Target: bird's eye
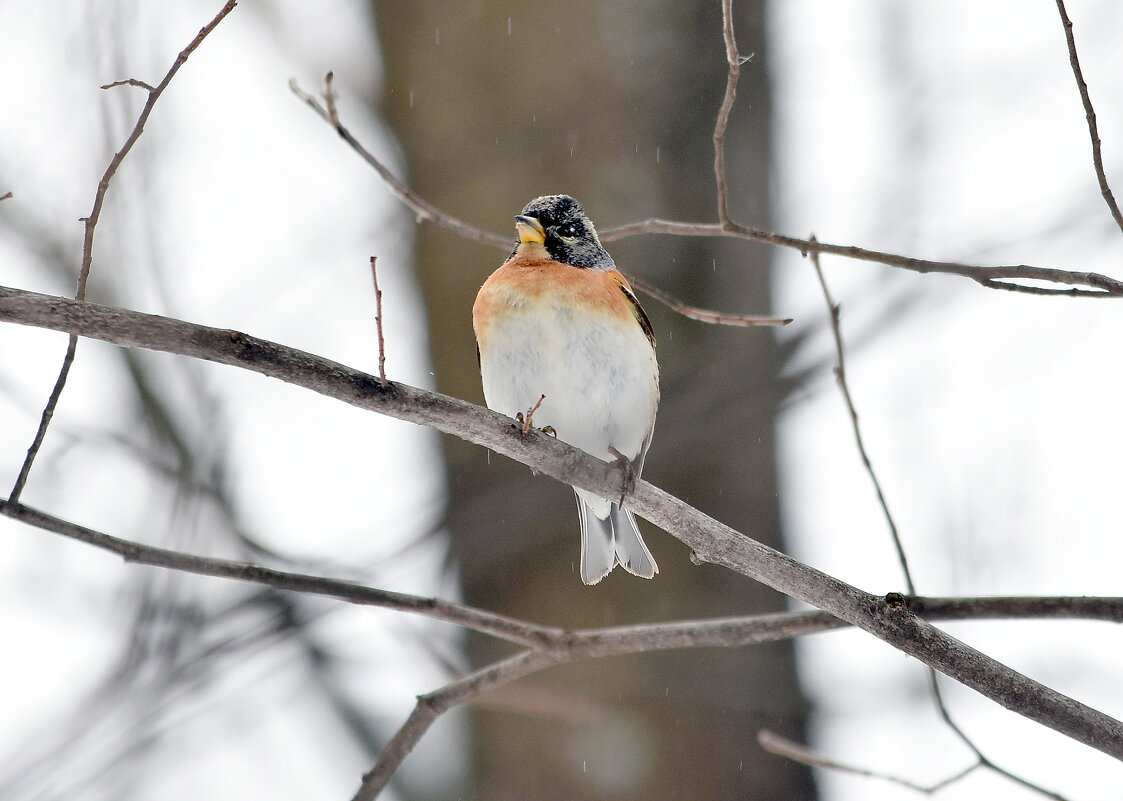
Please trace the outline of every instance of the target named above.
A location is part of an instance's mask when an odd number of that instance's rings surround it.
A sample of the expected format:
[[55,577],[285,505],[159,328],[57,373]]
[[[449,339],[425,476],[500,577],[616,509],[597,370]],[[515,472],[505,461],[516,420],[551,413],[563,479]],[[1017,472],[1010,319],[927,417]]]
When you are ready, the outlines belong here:
[[577,237],[578,233],[577,227],[572,223],[565,223],[557,228],[556,231],[557,235],[566,239],[572,239]]

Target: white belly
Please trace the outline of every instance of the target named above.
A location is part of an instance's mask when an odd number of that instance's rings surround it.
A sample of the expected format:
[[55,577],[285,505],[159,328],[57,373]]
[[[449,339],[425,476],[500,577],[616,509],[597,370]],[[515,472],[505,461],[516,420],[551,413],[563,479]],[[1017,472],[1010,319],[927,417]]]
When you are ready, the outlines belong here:
[[536,428],[552,426],[560,439],[608,462],[614,458],[613,448],[632,460],[639,456],[652,429],[658,401],[658,374],[654,351],[638,323],[629,325],[591,315],[561,305],[537,304],[532,315],[525,307],[508,306],[491,321],[487,347],[481,355],[482,386],[488,407],[511,416],[521,412],[525,415],[543,394],[545,398],[531,421]]

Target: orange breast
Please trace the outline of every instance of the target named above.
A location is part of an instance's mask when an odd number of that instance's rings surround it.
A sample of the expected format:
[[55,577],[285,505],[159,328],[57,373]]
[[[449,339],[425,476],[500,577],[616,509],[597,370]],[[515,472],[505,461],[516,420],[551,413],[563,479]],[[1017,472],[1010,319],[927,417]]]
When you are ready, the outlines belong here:
[[477,338],[482,344],[486,338],[489,321],[508,310],[531,307],[539,303],[569,305],[587,310],[599,309],[605,315],[637,324],[631,303],[620,287],[630,288],[625,278],[617,271],[602,272],[557,263],[544,254],[519,254],[505,263],[485,281],[476,299],[473,309],[473,318]]

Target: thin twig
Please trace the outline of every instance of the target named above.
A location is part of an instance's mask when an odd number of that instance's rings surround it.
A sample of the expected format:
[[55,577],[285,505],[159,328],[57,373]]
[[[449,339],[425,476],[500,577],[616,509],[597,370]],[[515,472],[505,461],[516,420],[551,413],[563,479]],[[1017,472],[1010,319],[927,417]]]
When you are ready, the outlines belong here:
[[413,712],[380,754],[373,768],[363,778],[361,785],[351,801],[372,801],[386,785],[402,761],[438,717],[452,707],[476,697],[482,693],[544,669],[558,662],[558,657],[552,653],[540,651],[526,651],[498,662],[426,695],[419,696]]
[[976,763],[951,776],[931,785],[923,785],[898,776],[845,764],[817,754],[802,745],[769,730],[761,730],[757,737],[758,743],[765,751],[808,766],[823,768],[886,781],[925,794],[932,794],[976,770],[980,765]]
[[338,96],[334,89],[334,74],[332,70],[325,74],[322,93],[327,121],[334,127],[338,129],[340,124],[336,103]]
[[12,191],[8,191],[0,197],[0,201],[11,199],[14,196]]
[[[1022,265],[987,266],[923,259],[847,245],[840,245],[800,238],[736,224],[726,227],[716,223],[692,223],[654,218],[600,231],[601,240],[607,242],[639,235],[654,234],[690,237],[721,237],[742,239],[796,250],[805,255],[813,251],[835,255],[854,260],[881,264],[920,273],[940,273],[965,277],[989,288],[1032,294],[1058,294],[1072,296],[1103,298],[1123,298],[1123,282],[1101,274]],[[1043,289],[1036,286],[1006,283],[1011,280],[1032,280],[1064,285],[1065,289]]]
[[545,394],[541,394],[537,400],[524,416],[520,413],[518,417],[521,424],[521,430],[524,437],[528,436],[532,428],[532,422],[534,414],[538,411],[546,397]]
[[[888,505],[887,499],[864,442],[857,410],[848,383],[846,371],[845,353],[840,324],[840,307],[834,300],[824,275],[817,250],[811,250],[809,254],[828,309],[831,330],[835,346],[836,358],[835,375],[838,386],[848,410],[852,430],[860,457],[875,492],[890,533],[903,575],[908,595],[916,595],[916,590],[897,525]],[[813,244],[816,240],[813,234],[809,239]]]
[[143,81],[133,78],[121,80],[99,86],[104,90],[122,86],[132,86],[144,89],[151,93],[157,93],[157,88]]
[[1061,19],[1065,34],[1070,64],[1084,109],[1091,142],[1094,168],[1102,196],[1117,226],[1123,231],[1123,215],[1107,180],[1101,152],[1101,142],[1098,131],[1097,119],[1079,61],[1073,33],[1073,23],[1069,17],[1063,0],[1056,0],[1057,9]]
[[[122,147],[113,157],[98,183],[91,211],[83,220],[84,230],[81,263],[75,296],[79,300],[84,300],[93,258],[94,236],[110,183],[121,165],[141,135],[157,101],[181,67],[202,42],[237,5],[237,0],[228,0],[219,12],[178,55],[160,83],[155,88],[134,78],[116,82],[101,87],[108,88],[125,84],[146,88],[148,97],[133,128]],[[57,378],[41,415],[40,421],[9,496],[13,502],[18,501],[25,487],[33,464],[41,448],[66,383],[76,353],[77,337],[71,335]]]
[[[974,755],[977,761],[975,766],[988,769],[1026,788],[1054,801],[1068,801],[1065,797],[1055,792],[1042,787],[998,765],[985,755],[973,740],[953,718],[942,691],[937,673],[929,668],[928,671],[930,688],[941,718],[957,737]],[[945,784],[952,783],[945,780]]]
[[724,95],[715,124],[712,138],[714,151],[714,172],[717,201],[717,213],[719,224],[724,228],[732,224],[728,209],[728,193],[725,160],[724,140],[732,107],[735,100],[741,61],[736,45],[732,13],[732,0],[722,0],[723,36],[728,70]]
[[449,602],[368,587],[353,582],[279,570],[224,559],[210,558],[148,545],[120,538],[70,522],[11,500],[0,500],[0,514],[43,530],[52,532],[120,556],[126,562],[195,574],[253,583],[290,591],[338,598],[352,604],[373,606],[419,614],[457,624],[482,633],[523,645],[537,646],[559,639],[563,631]]
[[709,310],[686,304],[644,280],[629,273],[626,277],[633,288],[651,297],[686,318],[700,322],[719,325],[748,327],[753,326],[783,326],[792,322],[792,318],[777,318],[747,315],[736,315]]
[[377,333],[378,355],[378,368],[381,387],[385,390],[388,386],[385,369],[385,343],[383,327],[382,304],[382,292],[379,286],[377,272],[377,256],[371,256],[370,261],[375,297],[376,311],[375,318]]
[[332,122],[332,113],[317,99],[300,88],[293,78],[289,83],[290,90],[310,108],[336,129],[340,137],[374,169],[397,197],[421,220],[427,220],[453,231],[464,238],[484,244],[507,249],[511,247],[511,238],[489,233],[442,212],[417,194],[393,174],[386,166],[355,138],[348,128],[337,120]]

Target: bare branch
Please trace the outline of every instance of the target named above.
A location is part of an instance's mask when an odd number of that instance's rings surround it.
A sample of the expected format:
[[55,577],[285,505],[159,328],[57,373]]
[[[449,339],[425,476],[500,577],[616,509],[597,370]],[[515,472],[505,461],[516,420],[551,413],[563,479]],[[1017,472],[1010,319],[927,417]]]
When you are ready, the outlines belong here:
[[1084,109],[1091,142],[1093,163],[1095,172],[1102,196],[1117,226],[1123,231],[1123,215],[1110,187],[1104,170],[1097,119],[1079,61],[1073,33],[1073,23],[1069,17],[1063,0],[1056,0],[1057,9],[1061,19],[1065,34],[1070,63]]
[[[440,713],[453,706],[516,679],[563,662],[656,650],[708,647],[740,647],[842,628],[848,624],[825,612],[809,611],[639,625],[568,632],[449,602],[383,590],[330,578],[282,571],[226,560],[198,556],[124,540],[65,521],[23,505],[0,500],[0,513],[18,521],[115,553],[129,562],[270,586],[283,590],[333,597],[358,605],[368,605],[431,617],[526,646],[531,649],[422,697],[413,713],[384,750],[356,798],[372,798]],[[932,619],[1054,618],[1059,617],[1123,621],[1123,598],[912,598],[909,605]],[[1032,786],[1013,775],[1014,780]]]
[[[184,63],[210,33],[237,6],[237,0],[228,0],[219,12],[178,55],[160,83],[155,88],[135,79],[106,84],[103,88],[124,84],[139,86],[148,90],[149,96],[134,126],[121,149],[114,155],[98,183],[91,212],[83,219],[84,231],[81,263],[75,296],[79,300],[84,300],[93,257],[94,234],[110,184],[117,171],[143,132],[145,125],[161,95]],[[26,484],[33,464],[41,448],[67,380],[76,353],[77,337],[71,335],[58,376],[41,415],[40,421],[9,496],[13,502],[18,501]]]
[[334,89],[334,74],[332,70],[325,74],[323,85],[322,96],[324,100],[324,107],[326,118],[330,125],[338,129],[340,124],[336,103],[338,96]]
[[[952,717],[939,683],[939,678],[936,672],[929,668],[928,673],[930,688],[941,718],[956,736],[976,757],[975,768],[985,768],[993,771],[1008,779],[1055,801],[1067,801],[1063,797],[1021,777],[994,763],[985,755],[974,741]],[[939,786],[946,786],[962,776],[954,776],[941,782]]]
[[[612,498],[623,490],[623,478],[617,469],[536,430],[525,437],[511,425],[510,419],[457,399],[391,381],[385,390],[375,377],[313,355],[234,331],[210,328],[168,318],[19,290],[0,288],[0,320],[88,336],[126,347],[142,347],[244,368],[304,387],[355,406],[435,428],[505,455],[572,486]],[[1123,723],[1024,676],[950,636],[913,614],[901,597],[871,595],[801,563],[726,526],[641,479],[631,493],[631,509],[690,546],[696,561],[718,564],[767,585],[856,626],[1016,712],[1108,754],[1123,759]]]
[[[818,251],[812,250],[809,255],[826,303],[836,352],[835,376],[849,414],[853,434],[860,458],[874,489],[891,537],[903,574],[909,596],[915,595],[916,590],[897,525],[889,509],[887,499],[864,443],[858,413],[850,390],[846,372],[845,352],[840,325],[840,306],[834,301],[821,266]],[[809,241],[817,242],[812,234]]]
[[[890,511],[884,491],[865,446],[857,410],[850,389],[845,366],[845,353],[840,324],[840,306],[834,301],[825,278],[817,251],[811,250],[810,257],[827,305],[836,353],[835,375],[848,410],[859,455],[874,488],[907,584],[909,595],[915,595],[915,586],[896,522]],[[1063,801],[1061,797],[997,765],[984,755],[972,739],[952,718],[940,688],[936,671],[927,667],[932,695],[941,717],[954,734],[975,754],[977,761],[973,766],[928,788],[922,788],[892,777],[880,776],[929,793],[957,781],[979,767],[985,767],[1045,796]],[[835,765],[840,769],[863,772]],[[810,236],[810,241],[815,243],[815,236]]]
[[[1019,265],[986,266],[922,259],[852,246],[818,242],[748,227],[729,220],[717,223],[690,223],[653,218],[606,230],[599,237],[607,242],[639,235],[652,234],[698,237],[725,237],[742,239],[797,250],[805,255],[813,251],[841,256],[849,259],[877,263],[921,273],[941,273],[970,278],[984,287],[1028,294],[1052,294],[1083,297],[1112,298],[1123,297],[1123,282],[1098,273]],[[420,220],[428,220],[473,241],[503,249],[510,249],[511,240],[468,224],[448,214],[421,197],[397,177],[369,151],[341,123],[334,126],[340,135],[386,182],[394,194],[414,212]],[[302,90],[294,79],[289,83],[291,91],[330,124],[331,120],[328,110],[315,98]],[[1030,280],[1062,285],[1067,288],[1047,288],[1009,282],[1015,280]]]
[[364,776],[361,786],[353,797],[353,801],[372,801],[388,782],[400,764],[436,719],[447,710],[482,693],[557,663],[558,657],[550,653],[538,651],[527,651],[496,663],[426,695],[420,696],[411,715],[383,750],[371,771]]
[[[270,586],[282,590],[334,597],[358,605],[367,605],[428,616],[504,640],[536,648],[564,649],[571,658],[591,658],[645,651],[706,647],[737,647],[792,638],[846,627],[848,623],[823,611],[805,611],[603,628],[569,632],[441,600],[373,588],[344,580],[283,571],[235,561],[194,555],[118,538],[62,519],[19,503],[0,499],[0,514],[23,523],[119,555],[125,562]],[[1123,597],[999,597],[939,598],[915,597],[907,600],[911,611],[930,620],[1080,619],[1123,623]]]
[[385,369],[385,343],[383,327],[382,304],[382,292],[378,284],[377,267],[377,256],[370,256],[370,263],[375,296],[376,310],[375,318],[377,333],[379,378],[381,387],[385,390],[388,385]]
[[563,634],[560,630],[535,624],[453,603],[368,587],[347,581],[278,570],[240,562],[199,556],[125,540],[66,521],[11,500],[0,500],[0,513],[10,518],[96,547],[118,555],[127,562],[271,586],[279,589],[338,598],[352,604],[374,606],[433,617],[519,644],[535,646],[554,641]]
[[[814,251],[866,262],[878,263],[920,273],[941,273],[965,277],[990,288],[1033,294],[1056,294],[1081,297],[1114,298],[1123,297],[1123,282],[1098,273],[1084,272],[1020,265],[985,266],[922,259],[852,246],[815,241],[752,228],[735,223],[725,226],[714,223],[692,223],[652,218],[646,220],[606,230],[599,235],[606,242],[638,235],[653,234],[694,237],[723,237],[738,238],[797,250],[804,255]],[[1031,280],[1063,285],[1069,288],[1042,288],[1031,285],[1007,283],[1012,280]]]
[[669,294],[649,283],[632,275],[626,276],[633,288],[659,301],[672,310],[689,319],[705,323],[730,326],[783,326],[792,322],[792,318],[779,318],[745,315],[735,315],[709,310],[686,304]]
[[[510,249],[512,239],[484,231],[443,212],[417,194],[393,174],[386,166],[355,138],[348,128],[339,122],[332,98],[330,111],[315,98],[300,88],[293,78],[289,83],[292,92],[334,128],[342,139],[374,169],[397,197],[411,209],[419,220],[427,220],[454,232],[463,238],[483,244],[506,249]],[[331,89],[331,81],[325,81],[326,87]]]
[[724,228],[732,224],[728,209],[728,191],[726,174],[724,140],[732,107],[735,100],[741,62],[735,39],[734,27],[732,17],[732,0],[722,0],[723,36],[728,67],[725,91],[715,124],[713,135],[715,185],[717,197],[717,212],[719,224]]
[[100,88],[104,90],[122,86],[132,86],[144,89],[151,93],[156,93],[158,90],[151,85],[143,81],[133,78],[120,80],[107,84],[101,85]]
[[758,743],[765,751],[809,766],[825,768],[856,775],[884,780],[924,794],[932,794],[965,777],[981,766],[977,762],[950,777],[931,785],[924,785],[893,775],[845,764],[814,753],[802,745],[769,730],[761,730],[758,734]]

